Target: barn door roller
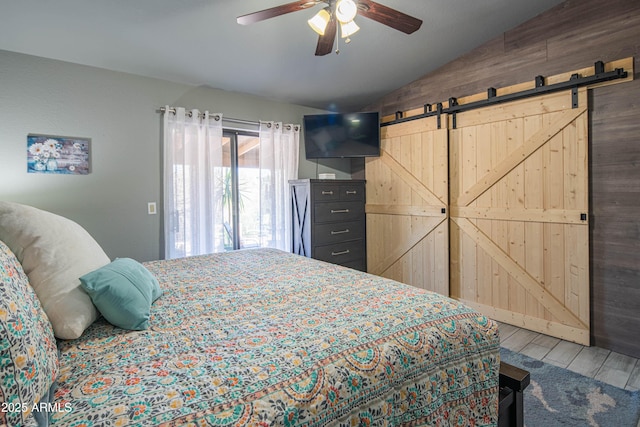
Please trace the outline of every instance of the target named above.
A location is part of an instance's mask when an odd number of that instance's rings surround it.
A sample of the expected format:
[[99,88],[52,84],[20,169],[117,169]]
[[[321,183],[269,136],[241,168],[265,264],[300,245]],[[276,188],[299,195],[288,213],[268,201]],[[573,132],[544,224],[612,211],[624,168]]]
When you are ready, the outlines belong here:
[[457,98],[453,97],[449,98],[449,104],[448,108],[438,108],[437,111],[427,111],[426,107],[424,113],[416,116],[404,117],[400,114],[396,113],[396,120],[388,122],[382,123],[381,127],[437,115],[440,119],[440,115],[445,113],[453,115],[455,129],[455,114],[461,112],[496,104],[564,90],[572,90],[572,102],[573,108],[578,108],[577,93],[577,89],[580,87],[618,79],[627,78],[628,72],[621,68],[617,68],[609,72],[605,72],[605,67],[603,61],[597,61],[594,65],[594,74],[583,78],[580,74],[573,74],[568,81],[547,85],[545,83],[545,78],[539,75],[535,77],[535,87],[531,89],[509,94],[498,96],[495,88],[489,88],[487,91],[487,99],[463,104],[458,103]]

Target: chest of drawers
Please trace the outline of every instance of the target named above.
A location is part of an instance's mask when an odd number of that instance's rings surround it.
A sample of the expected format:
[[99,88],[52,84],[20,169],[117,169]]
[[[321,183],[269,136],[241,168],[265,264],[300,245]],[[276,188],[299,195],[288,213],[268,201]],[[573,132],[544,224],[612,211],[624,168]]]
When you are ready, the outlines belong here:
[[292,226],[292,247],[294,253],[360,270],[366,272],[366,228],[365,205],[365,180],[327,180],[305,179],[290,181],[291,191]]

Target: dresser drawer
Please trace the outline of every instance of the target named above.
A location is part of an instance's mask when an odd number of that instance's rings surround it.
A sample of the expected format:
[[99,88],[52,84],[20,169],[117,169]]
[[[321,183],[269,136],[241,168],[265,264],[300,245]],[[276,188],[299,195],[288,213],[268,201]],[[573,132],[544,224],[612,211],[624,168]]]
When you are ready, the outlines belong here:
[[321,202],[336,201],[340,200],[340,186],[332,183],[328,184],[319,184],[312,186],[313,192],[314,202]]
[[337,264],[342,264],[351,261],[359,260],[364,258],[365,248],[365,244],[364,240],[356,240],[354,241],[314,247],[314,251],[313,258]]
[[361,271],[366,272],[366,267],[364,258],[362,258],[362,259],[340,263],[340,265],[357,270]]
[[352,222],[341,222],[316,225],[314,233],[314,245],[323,245],[364,238],[365,230],[365,221],[354,221]]
[[361,185],[355,184],[357,185],[341,185],[339,189],[340,200],[349,201],[349,200],[360,201],[364,201],[365,195],[364,186],[360,184]]
[[317,203],[314,206],[314,223],[333,222],[340,222],[358,220],[362,219],[364,216],[364,205],[362,202],[355,201],[351,202],[339,202]]

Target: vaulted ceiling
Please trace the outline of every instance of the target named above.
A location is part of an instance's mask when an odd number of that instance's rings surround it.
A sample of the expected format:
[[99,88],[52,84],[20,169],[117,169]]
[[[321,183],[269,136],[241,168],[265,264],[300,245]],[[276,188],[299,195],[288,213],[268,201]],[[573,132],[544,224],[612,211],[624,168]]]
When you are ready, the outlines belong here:
[[352,36],[349,45],[340,39],[339,54],[332,53],[325,56],[314,56],[318,36],[307,26],[307,20],[323,7],[323,3],[310,8],[245,26],[236,23],[237,16],[284,4],[291,0],[18,0],[0,0],[0,49],[184,83],[252,94],[286,102],[329,110],[346,111],[357,110],[399,87],[412,81],[561,2],[556,0],[378,0],[383,4],[423,20],[422,27],[415,33],[407,35],[361,16],[355,18],[361,30]]

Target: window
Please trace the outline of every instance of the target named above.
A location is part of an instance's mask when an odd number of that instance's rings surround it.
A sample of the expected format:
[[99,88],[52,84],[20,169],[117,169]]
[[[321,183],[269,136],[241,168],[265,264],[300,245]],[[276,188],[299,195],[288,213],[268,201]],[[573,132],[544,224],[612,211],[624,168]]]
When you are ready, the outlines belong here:
[[225,234],[224,239],[225,250],[259,247],[261,242],[260,229],[260,139],[258,133],[224,130],[223,135],[223,183],[221,183],[223,190],[223,213]]

